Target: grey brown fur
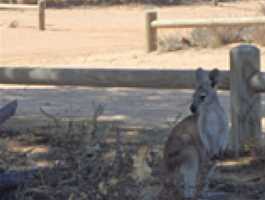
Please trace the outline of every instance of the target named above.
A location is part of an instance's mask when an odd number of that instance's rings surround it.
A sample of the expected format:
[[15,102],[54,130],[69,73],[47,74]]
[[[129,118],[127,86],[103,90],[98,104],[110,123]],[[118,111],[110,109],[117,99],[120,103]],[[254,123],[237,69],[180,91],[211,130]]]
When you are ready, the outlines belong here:
[[171,185],[176,186],[176,191],[169,199],[196,199],[200,196],[205,184],[208,171],[210,164],[210,159],[222,153],[225,149],[227,145],[228,135],[228,121],[225,113],[219,101],[216,90],[216,86],[219,80],[219,74],[218,70],[212,70],[209,74],[201,69],[196,70],[196,89],[193,95],[191,107],[192,114],[185,118],[173,128],[165,144],[164,151],[163,166],[164,172],[162,193]]

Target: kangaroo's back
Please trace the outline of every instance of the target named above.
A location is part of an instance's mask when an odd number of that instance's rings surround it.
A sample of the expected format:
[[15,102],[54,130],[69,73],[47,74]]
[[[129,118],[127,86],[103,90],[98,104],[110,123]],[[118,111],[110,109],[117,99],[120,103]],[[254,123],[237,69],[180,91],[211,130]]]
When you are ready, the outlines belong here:
[[198,147],[199,149],[200,142],[198,136],[198,132],[197,125],[198,117],[195,115],[189,115],[180,122],[174,127],[170,133],[168,138],[165,143],[163,155],[164,155],[164,159],[166,170],[173,171],[174,171],[176,167],[180,167],[180,163],[184,159],[185,150],[188,146],[192,146],[197,149]]
[[[176,125],[172,130],[165,144],[164,149],[163,156],[164,154],[163,161],[164,183],[166,190],[169,190],[174,186],[176,190],[175,194],[176,196],[172,200],[178,199],[181,200],[187,198],[191,198],[197,196],[197,185],[200,185],[199,182],[201,179],[199,177],[199,172],[201,168],[200,164],[201,158],[200,151],[201,147],[201,143],[199,139],[198,128],[197,129],[198,116],[194,115],[189,115]],[[173,191],[168,191],[169,193]]]

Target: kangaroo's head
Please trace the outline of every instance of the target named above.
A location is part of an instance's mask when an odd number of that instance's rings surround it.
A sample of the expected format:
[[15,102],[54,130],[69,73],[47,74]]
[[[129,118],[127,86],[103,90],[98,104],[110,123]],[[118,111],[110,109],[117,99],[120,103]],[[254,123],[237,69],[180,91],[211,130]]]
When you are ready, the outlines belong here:
[[208,73],[209,72],[202,70],[204,69],[199,68],[196,72],[196,89],[193,95],[192,102],[190,109],[193,114],[199,114],[201,109],[200,108],[206,106],[204,105],[208,105],[217,100],[216,86],[217,86],[219,79],[219,71],[216,69],[213,70]]

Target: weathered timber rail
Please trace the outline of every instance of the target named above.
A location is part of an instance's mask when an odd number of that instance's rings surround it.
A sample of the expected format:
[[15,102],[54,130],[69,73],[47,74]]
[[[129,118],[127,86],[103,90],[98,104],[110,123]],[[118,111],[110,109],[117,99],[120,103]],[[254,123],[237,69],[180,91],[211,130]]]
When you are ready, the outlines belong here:
[[[134,69],[98,69],[80,68],[76,67],[72,68],[62,68],[22,67],[0,67],[0,83],[5,84],[17,84],[40,85],[58,85],[80,86],[103,87],[130,87],[145,88],[168,89],[193,89],[195,85],[195,75],[193,70],[162,70],[148,69],[144,70]],[[222,79],[219,88],[225,90],[229,90],[229,71],[221,71]]]

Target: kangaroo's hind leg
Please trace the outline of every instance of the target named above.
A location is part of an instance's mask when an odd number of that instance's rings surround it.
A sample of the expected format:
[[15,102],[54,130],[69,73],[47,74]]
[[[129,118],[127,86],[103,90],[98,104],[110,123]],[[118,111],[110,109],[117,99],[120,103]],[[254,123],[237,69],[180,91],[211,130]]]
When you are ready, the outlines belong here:
[[182,164],[180,168],[180,172],[183,178],[183,195],[185,198],[186,199],[195,199],[193,198],[197,195],[198,185],[198,178],[200,166],[200,161],[198,153],[195,148],[190,148],[188,153],[187,154],[187,160]]

